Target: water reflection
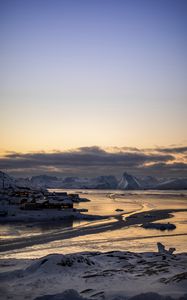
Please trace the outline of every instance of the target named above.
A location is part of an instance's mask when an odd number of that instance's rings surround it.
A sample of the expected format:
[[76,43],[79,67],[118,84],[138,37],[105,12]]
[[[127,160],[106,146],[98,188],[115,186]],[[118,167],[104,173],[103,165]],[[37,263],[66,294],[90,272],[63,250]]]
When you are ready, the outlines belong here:
[[11,239],[19,237],[35,236],[38,235],[48,232],[49,233],[53,233],[59,230],[65,229],[72,228],[77,225],[77,226],[81,223],[72,219],[74,218],[72,218],[61,221],[45,222],[24,223],[1,224],[0,227],[0,239]]
[[[63,240],[53,241],[48,243],[25,248],[0,254],[0,258],[32,258],[41,256],[56,252],[63,253],[68,253],[86,251],[101,251],[122,250],[135,251],[139,252],[144,251],[156,251],[156,242],[161,242],[169,247],[175,247],[178,252],[182,252],[187,251],[187,212],[175,212],[172,219],[160,221],[158,222],[172,222],[177,226],[173,232],[167,231],[162,232],[154,229],[144,229],[138,225],[127,227],[112,231],[108,230],[101,233],[79,236]],[[81,203],[76,206],[80,208],[87,208],[91,214],[110,216],[119,214],[115,209],[123,209],[125,213],[132,211],[146,210],[159,209],[187,209],[187,192],[182,191],[178,192],[151,192],[139,192],[127,193],[119,191],[87,191],[81,191],[82,196],[89,198],[92,202]],[[73,221],[72,219],[61,222],[54,222],[46,224],[37,223],[31,224],[1,225],[1,238],[9,237],[13,238],[36,235],[46,233],[52,234],[61,230],[68,232],[69,228],[77,226],[89,226],[91,222],[81,221]],[[93,221],[92,225],[99,224],[100,221]]]

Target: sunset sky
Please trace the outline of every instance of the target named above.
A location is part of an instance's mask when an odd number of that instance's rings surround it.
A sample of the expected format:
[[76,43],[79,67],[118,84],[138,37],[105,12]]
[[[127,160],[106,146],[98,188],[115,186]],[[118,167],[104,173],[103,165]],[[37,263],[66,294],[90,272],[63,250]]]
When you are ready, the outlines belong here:
[[157,175],[161,171],[167,174],[184,176],[187,172],[187,4],[186,0],[34,0],[0,0],[0,134],[1,138],[0,153],[0,169],[23,175],[43,173],[78,174],[117,173],[123,169],[138,173],[152,173]]

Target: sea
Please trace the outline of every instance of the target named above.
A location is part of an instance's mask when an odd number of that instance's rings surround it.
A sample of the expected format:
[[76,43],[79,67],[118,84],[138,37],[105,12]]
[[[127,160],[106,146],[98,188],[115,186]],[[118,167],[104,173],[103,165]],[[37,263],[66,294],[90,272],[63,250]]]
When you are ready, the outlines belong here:
[[[0,243],[15,239],[24,238],[47,235],[53,236],[58,233],[66,233],[66,237],[72,229],[76,229],[77,235],[69,238],[56,240],[46,243],[46,242],[35,245],[9,251],[0,252],[0,259],[10,258],[15,259],[32,259],[47,255],[51,253],[61,253],[63,254],[90,251],[99,252],[116,251],[123,251],[142,252],[157,251],[157,242],[163,243],[166,248],[175,247],[177,252],[187,252],[187,191],[182,190],[174,191],[132,191],[110,190],[84,190],[80,189],[72,190],[66,190],[62,189],[57,191],[66,191],[69,193],[78,193],[81,197],[89,199],[91,202],[80,202],[74,206],[79,209],[86,209],[89,211],[82,213],[97,216],[101,216],[106,218],[99,220],[72,220],[74,219],[50,222],[18,223],[0,224]],[[166,230],[162,231],[155,229],[144,229],[140,224],[127,227],[123,227],[111,226],[112,222],[118,222],[118,216],[125,217],[133,213],[152,210],[161,210],[166,209],[180,210],[182,211],[173,212],[171,217],[168,219],[157,221],[159,223],[165,223],[169,222],[176,225],[176,229],[171,231]],[[104,228],[97,233],[92,233],[86,234],[88,228],[96,227]]]

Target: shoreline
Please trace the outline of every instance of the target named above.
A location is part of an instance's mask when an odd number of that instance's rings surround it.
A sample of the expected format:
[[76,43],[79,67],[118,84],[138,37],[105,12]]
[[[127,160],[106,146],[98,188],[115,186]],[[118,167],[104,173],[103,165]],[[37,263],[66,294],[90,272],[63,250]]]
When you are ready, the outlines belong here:
[[[35,245],[44,244],[54,241],[59,240],[63,240],[73,238],[78,236],[82,236],[111,231],[134,225],[144,224],[148,222],[152,222],[167,219],[173,216],[171,214],[176,212],[187,211],[187,209],[167,209],[163,210],[149,210],[137,213],[133,213],[128,215],[124,221],[123,214],[113,217],[113,220],[92,226],[92,225],[84,227],[73,228],[69,230],[55,233],[51,236],[51,234],[44,234],[37,236],[21,238],[10,239],[1,241],[0,252],[10,251]],[[149,217],[146,216],[149,215]]]
[[[29,217],[25,218],[25,217],[20,218],[20,217],[15,218],[7,217],[0,218],[0,225],[6,224],[10,224],[27,223],[32,225],[33,224],[37,222],[38,223],[56,222],[58,221],[61,222],[68,220],[84,220],[88,221],[97,220],[101,220],[107,218],[104,216],[95,215],[83,214],[79,213],[79,214],[76,213],[75,215],[71,214],[72,215],[56,216],[50,216],[52,217],[46,216],[42,218],[34,217]],[[31,222],[33,223],[30,223]]]

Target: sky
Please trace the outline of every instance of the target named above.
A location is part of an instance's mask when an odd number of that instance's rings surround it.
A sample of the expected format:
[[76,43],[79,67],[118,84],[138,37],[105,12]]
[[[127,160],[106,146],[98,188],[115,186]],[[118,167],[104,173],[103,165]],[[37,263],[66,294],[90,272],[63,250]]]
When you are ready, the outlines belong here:
[[[97,174],[103,172],[117,173],[123,169],[129,169],[136,173],[141,172],[160,173],[164,169],[167,174],[184,176],[187,171],[187,153],[178,151],[187,145],[187,58],[187,0],[31,0],[0,0],[0,141],[0,168],[16,174],[33,174],[43,172],[74,174]],[[129,164],[129,155],[140,152],[144,155],[158,155],[157,159],[146,159],[137,164],[137,157],[135,158],[136,164]],[[93,149],[103,158],[102,166],[89,156]],[[30,159],[32,155],[39,155],[41,161],[38,168]],[[75,155],[74,168],[64,157],[68,154]],[[166,154],[162,150],[174,148],[169,158],[159,157]],[[114,163],[123,152],[128,158],[121,158],[118,168]],[[104,158],[105,154],[113,157],[110,167]],[[51,158],[51,165],[47,164],[44,154]],[[56,153],[61,155],[56,163]],[[88,165],[84,164],[87,159],[88,154]],[[78,158],[81,153],[81,163]]]

